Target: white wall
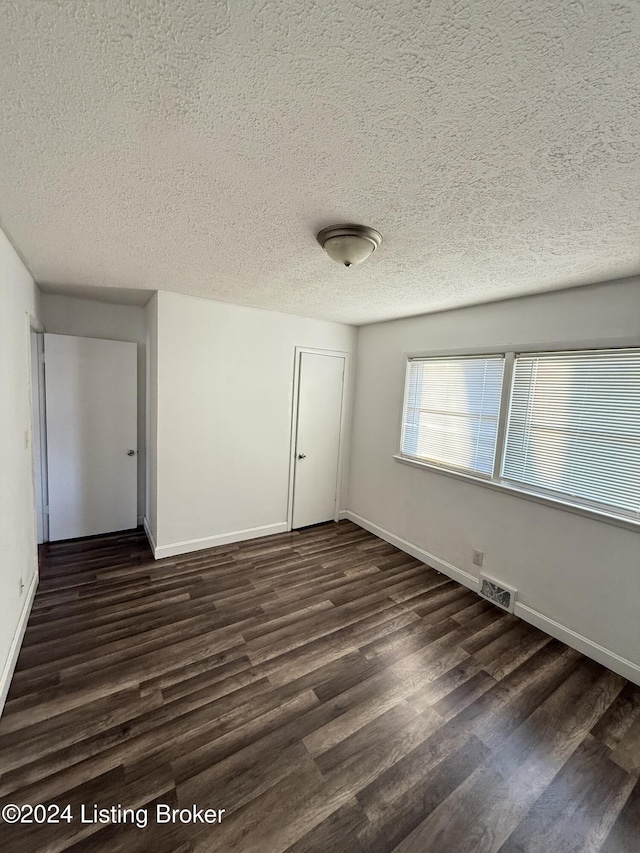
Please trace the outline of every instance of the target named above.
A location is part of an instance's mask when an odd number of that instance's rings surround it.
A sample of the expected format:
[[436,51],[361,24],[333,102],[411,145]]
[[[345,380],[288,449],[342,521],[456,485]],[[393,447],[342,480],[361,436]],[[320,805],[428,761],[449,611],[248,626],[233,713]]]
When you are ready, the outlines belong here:
[[[474,547],[485,552],[483,571],[517,588],[521,604],[640,666],[640,534],[608,524],[394,461],[398,448],[406,352],[498,345],[511,350],[531,344],[563,342],[573,347],[596,342],[612,345],[640,345],[640,278],[368,326],[359,330],[356,394],[352,441],[349,508],[354,514],[477,578],[477,569],[470,561]],[[624,663],[619,669],[633,676]],[[589,648],[588,653],[599,654],[597,649]],[[530,622],[538,618],[529,612]]]
[[157,355],[158,406],[157,443],[157,523],[155,535],[160,557],[247,536],[277,532],[286,527],[295,346],[302,346],[354,352],[358,332],[354,327],[160,292],[158,296]]
[[138,436],[138,455],[137,459],[138,473],[138,517],[142,519],[145,509],[146,467],[146,331],[145,308],[137,306],[124,305],[47,293],[42,293],[42,316],[46,331],[50,333],[133,342],[137,343],[137,378],[138,412],[137,424]]
[[[27,313],[39,320],[39,293],[29,273],[2,232],[0,232],[0,575],[0,713],[3,706],[29,610],[37,576],[37,560],[31,440],[29,342]],[[21,579],[25,587],[20,591]]]

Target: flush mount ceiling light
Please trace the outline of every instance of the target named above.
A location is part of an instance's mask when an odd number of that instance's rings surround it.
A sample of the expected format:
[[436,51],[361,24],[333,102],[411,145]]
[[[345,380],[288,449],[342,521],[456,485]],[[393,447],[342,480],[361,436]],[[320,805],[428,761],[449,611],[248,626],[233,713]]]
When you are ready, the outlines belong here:
[[379,247],[382,241],[382,235],[374,229],[366,226],[350,224],[332,226],[322,229],[317,235],[317,240],[331,258],[342,265],[349,267],[361,263]]

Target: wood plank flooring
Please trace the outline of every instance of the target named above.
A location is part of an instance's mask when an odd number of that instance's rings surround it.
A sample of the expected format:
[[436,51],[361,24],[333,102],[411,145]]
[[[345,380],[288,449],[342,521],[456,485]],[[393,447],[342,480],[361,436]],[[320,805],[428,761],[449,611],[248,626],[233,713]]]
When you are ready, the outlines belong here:
[[[489,851],[542,853],[640,851],[640,689],[347,521],[154,562],[141,531],[51,545],[0,728],[0,803],[69,805],[73,820],[49,825],[0,823],[1,851],[118,851],[258,853],[403,853]],[[225,810],[220,823],[156,823],[157,804]],[[144,810],[148,824],[81,822],[81,805],[91,822],[94,806]]]

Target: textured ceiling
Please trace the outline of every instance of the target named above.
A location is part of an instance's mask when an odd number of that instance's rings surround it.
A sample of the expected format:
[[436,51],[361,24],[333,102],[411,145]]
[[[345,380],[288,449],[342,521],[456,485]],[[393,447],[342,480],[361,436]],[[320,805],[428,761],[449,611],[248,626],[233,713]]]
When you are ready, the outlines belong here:
[[[49,286],[161,289],[311,316],[361,323],[640,273],[640,4],[635,0],[400,0],[347,2],[300,0],[0,0],[0,220],[38,281]],[[362,266],[347,270],[331,262],[314,241],[318,228],[343,221],[363,222],[383,232],[383,246]]]

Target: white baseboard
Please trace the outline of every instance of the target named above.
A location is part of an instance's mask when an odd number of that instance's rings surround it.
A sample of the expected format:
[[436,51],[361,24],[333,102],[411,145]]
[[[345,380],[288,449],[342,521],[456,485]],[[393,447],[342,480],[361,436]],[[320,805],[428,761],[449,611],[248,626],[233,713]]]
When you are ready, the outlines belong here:
[[212,548],[218,546],[281,533],[287,531],[287,522],[281,522],[217,535],[159,546],[156,545],[146,522],[145,527],[155,558],[158,559],[175,556],[194,551]]
[[385,529],[348,510],[345,516],[351,521],[408,554],[423,562],[476,592],[480,589],[477,578],[411,543],[399,537]]
[[514,614],[548,634],[561,641],[635,684],[640,685],[640,666],[610,650],[579,634],[550,618],[516,600]]
[[348,511],[346,510],[340,510],[338,514],[338,518],[339,520],[343,520],[348,518]]
[[25,600],[18,625],[12,641],[8,656],[4,664],[0,678],[0,716],[1,716],[10,686],[13,674],[32,607],[38,584],[39,576],[37,571],[35,571]]
[[[516,600],[514,614],[529,623],[634,683],[640,685],[640,666],[559,623]],[[473,590],[478,593],[479,585],[478,580],[468,573],[448,563],[351,511],[347,511],[346,516],[349,520],[403,551]]]
[[140,526],[144,524],[144,516],[137,516],[137,526]]

